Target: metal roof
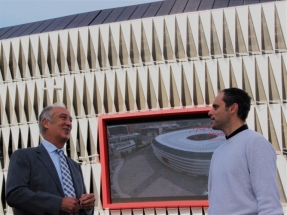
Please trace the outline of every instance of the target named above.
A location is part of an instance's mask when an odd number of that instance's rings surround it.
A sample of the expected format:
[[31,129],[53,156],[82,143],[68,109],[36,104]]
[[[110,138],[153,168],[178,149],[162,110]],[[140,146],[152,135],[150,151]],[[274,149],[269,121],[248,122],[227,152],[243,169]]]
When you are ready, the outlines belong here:
[[0,28],[0,40],[16,37],[60,30],[88,26],[110,23],[143,18],[160,16],[190,12],[237,6],[259,3],[263,3],[275,0],[167,0],[155,2],[116,8],[107,9],[72,15],[47,20],[7,27]]

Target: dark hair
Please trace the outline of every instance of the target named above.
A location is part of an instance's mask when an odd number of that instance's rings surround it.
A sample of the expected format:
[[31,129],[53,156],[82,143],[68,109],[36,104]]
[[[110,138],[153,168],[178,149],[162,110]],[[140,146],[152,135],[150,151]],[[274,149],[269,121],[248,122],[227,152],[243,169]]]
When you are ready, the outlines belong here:
[[224,93],[223,100],[225,102],[225,106],[228,107],[229,107],[235,103],[239,104],[238,105],[238,110],[237,114],[240,119],[244,121],[245,121],[247,117],[250,110],[251,102],[251,98],[244,90],[237,88],[228,88],[221,91],[222,92]]

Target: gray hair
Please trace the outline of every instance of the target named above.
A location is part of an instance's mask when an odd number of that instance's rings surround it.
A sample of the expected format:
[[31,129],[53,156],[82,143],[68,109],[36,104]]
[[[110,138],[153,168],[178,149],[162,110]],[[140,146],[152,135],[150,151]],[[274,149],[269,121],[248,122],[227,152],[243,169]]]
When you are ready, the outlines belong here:
[[43,136],[44,130],[44,128],[42,124],[42,120],[45,119],[51,122],[53,121],[53,114],[52,109],[55,107],[61,107],[66,108],[66,105],[62,103],[54,103],[54,104],[47,106],[43,109],[39,116],[39,118],[38,122],[40,134]]

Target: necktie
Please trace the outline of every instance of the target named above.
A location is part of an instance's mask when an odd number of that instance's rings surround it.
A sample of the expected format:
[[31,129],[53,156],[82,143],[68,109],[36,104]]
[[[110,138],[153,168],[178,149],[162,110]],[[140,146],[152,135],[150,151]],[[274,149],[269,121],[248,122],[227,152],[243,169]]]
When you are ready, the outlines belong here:
[[75,191],[74,189],[72,180],[69,168],[67,164],[66,158],[65,158],[63,150],[59,149],[57,149],[58,154],[59,152],[60,158],[60,164],[62,176],[63,185],[63,189],[65,197],[75,197]]

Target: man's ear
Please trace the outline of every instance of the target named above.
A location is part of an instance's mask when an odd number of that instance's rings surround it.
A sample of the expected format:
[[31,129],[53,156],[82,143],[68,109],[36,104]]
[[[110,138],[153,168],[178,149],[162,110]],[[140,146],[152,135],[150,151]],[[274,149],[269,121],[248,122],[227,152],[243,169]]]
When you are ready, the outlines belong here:
[[230,109],[231,113],[236,113],[238,110],[238,105],[239,104],[235,103],[231,105]]
[[50,120],[49,122],[48,120],[44,118],[41,122],[44,129],[48,129],[50,124]]

